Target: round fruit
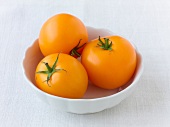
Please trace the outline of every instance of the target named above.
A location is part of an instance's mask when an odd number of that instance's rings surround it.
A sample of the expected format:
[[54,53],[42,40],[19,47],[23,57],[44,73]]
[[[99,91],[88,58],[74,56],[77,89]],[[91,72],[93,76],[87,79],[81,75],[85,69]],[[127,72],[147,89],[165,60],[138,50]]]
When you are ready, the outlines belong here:
[[136,66],[136,61],[137,61],[136,57],[136,53],[134,48],[130,43],[129,41],[119,36],[110,36],[106,38],[101,38],[93,40],[87,44],[82,53],[82,57],[81,60],[88,74],[89,78],[89,79],[93,84],[102,88],[108,89],[112,89],[117,88],[127,83],[132,76],[135,70]]
[[52,17],[45,22],[40,31],[39,38],[39,46],[41,51],[44,56],[46,56],[50,54],[62,52],[68,54],[79,57],[85,44],[88,40],[88,35],[87,30],[83,23],[82,24],[81,20],[74,16],[69,14],[67,14],[61,13],[63,14],[59,14]]
[[85,93],[87,88],[88,82],[88,78],[87,73],[83,66],[78,60],[71,56],[66,54],[62,54],[55,53],[57,54],[52,54],[46,57],[40,61],[36,69],[35,79],[37,87],[43,91],[48,93],[54,95],[66,98],[82,98]]

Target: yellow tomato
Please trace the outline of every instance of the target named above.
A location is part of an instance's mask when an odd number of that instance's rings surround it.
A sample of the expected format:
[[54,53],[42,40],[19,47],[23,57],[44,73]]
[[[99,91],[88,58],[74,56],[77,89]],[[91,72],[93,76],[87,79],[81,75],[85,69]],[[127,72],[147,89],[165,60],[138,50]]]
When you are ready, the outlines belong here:
[[136,53],[134,48],[130,43],[129,41],[119,36],[110,36],[105,38],[101,38],[93,40],[87,44],[82,53],[82,58],[81,60],[88,74],[89,78],[93,84],[102,88],[108,89],[112,89],[117,88],[127,83],[132,76],[135,70],[136,66],[136,61],[137,61],[136,57]]
[[81,21],[81,20],[74,16],[69,14],[67,14],[61,13],[63,14],[58,14],[52,17],[45,22],[41,29],[39,36],[39,44],[42,54],[45,56],[55,53],[59,53],[60,52],[72,55],[77,57],[80,56],[80,55],[85,44],[88,40],[88,34],[85,26]]
[[88,84],[88,77],[86,71],[83,66],[78,60],[71,56],[66,54],[60,54],[60,56],[57,52],[56,54],[52,54],[48,56],[41,60],[36,69],[35,79],[37,87],[43,91],[48,93],[54,95],[66,98],[81,98],[85,94]]

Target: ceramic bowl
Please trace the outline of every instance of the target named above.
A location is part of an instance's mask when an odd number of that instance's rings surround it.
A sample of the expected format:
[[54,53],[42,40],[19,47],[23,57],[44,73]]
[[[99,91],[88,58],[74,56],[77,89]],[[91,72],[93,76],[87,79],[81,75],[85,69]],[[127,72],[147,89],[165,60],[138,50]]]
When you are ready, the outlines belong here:
[[[38,40],[35,40],[32,45],[26,51],[25,55],[23,59],[23,70],[27,85],[29,85],[36,94],[40,99],[51,107],[57,110],[62,111],[79,114],[83,114],[99,112],[100,111],[113,107],[129,96],[135,89],[138,85],[138,81],[141,76],[143,69],[142,57],[139,51],[135,47],[137,55],[137,67],[133,76],[128,83],[121,87],[113,90],[107,90],[99,88],[93,85],[89,82],[88,88],[86,93],[82,99],[70,99],[54,96],[49,94],[42,91],[36,87],[34,78],[36,66],[43,57],[43,56],[40,51],[38,43]],[[101,37],[104,36],[114,35],[112,32],[106,29],[98,29],[90,27],[87,27],[89,37],[89,41],[96,38],[100,35]]]

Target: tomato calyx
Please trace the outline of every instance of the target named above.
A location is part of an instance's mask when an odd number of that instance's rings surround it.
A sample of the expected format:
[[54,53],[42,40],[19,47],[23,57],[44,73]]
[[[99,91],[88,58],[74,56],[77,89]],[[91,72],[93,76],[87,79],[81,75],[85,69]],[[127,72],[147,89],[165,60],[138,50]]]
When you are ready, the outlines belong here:
[[61,68],[57,69],[56,70],[56,65],[58,61],[59,57],[59,54],[61,53],[59,53],[52,67],[50,67],[48,63],[44,62],[43,62],[45,65],[47,69],[47,71],[39,71],[35,73],[42,74],[47,74],[47,79],[43,82],[47,82],[48,86],[50,86],[49,83],[48,83],[51,78],[51,77],[54,73],[59,71],[62,70],[68,72],[66,70]]
[[70,55],[73,56],[80,57],[81,56],[80,53],[79,54],[77,50],[83,47],[86,43],[85,43],[80,46],[79,45],[82,39],[80,39],[77,45],[70,51]]
[[[105,50],[112,50],[112,41],[111,41],[107,38],[104,38],[104,42],[101,40],[100,35],[98,39],[99,41],[97,44],[99,47]],[[108,42],[110,41],[110,43]]]

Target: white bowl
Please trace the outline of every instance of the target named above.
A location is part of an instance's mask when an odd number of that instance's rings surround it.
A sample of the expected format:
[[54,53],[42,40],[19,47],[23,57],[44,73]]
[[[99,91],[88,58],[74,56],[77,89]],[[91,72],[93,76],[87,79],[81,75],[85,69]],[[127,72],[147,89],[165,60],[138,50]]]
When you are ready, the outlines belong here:
[[[24,75],[28,85],[32,87],[32,90],[36,93],[39,98],[52,107],[60,111],[71,112],[71,113],[82,114],[93,113],[101,111],[105,109],[110,108],[118,104],[132,93],[137,85],[137,83],[143,71],[142,57],[138,50],[136,48],[137,58],[137,67],[135,72],[133,76],[128,83],[121,87],[117,89],[111,90],[107,90],[99,88],[93,85],[89,82],[89,85],[87,91],[85,95],[82,99],[70,99],[54,96],[44,92],[37,88],[35,84],[34,76],[36,67],[39,62],[43,57],[43,56],[40,51],[38,44],[38,40],[35,40],[35,41],[32,46],[27,49],[23,62],[23,69]],[[104,36],[112,35],[114,34],[110,31],[105,29],[96,29],[91,27],[87,27],[89,36],[89,41],[96,38],[100,35],[101,37]]]

